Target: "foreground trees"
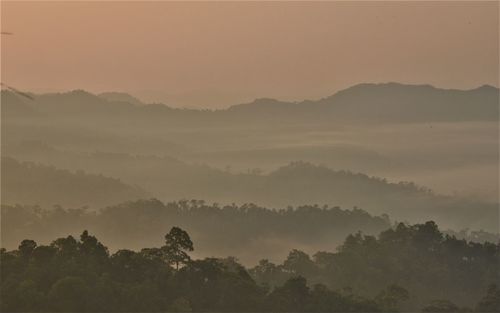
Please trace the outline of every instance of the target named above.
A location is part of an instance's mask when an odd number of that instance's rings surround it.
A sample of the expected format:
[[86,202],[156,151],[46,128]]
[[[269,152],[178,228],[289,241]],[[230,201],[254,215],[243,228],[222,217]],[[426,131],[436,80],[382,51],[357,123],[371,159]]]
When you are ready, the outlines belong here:
[[[293,250],[282,265],[277,265],[265,260],[249,272],[232,257],[223,259],[213,258],[194,260],[188,255],[193,249],[193,244],[187,232],[177,227],[172,228],[165,238],[165,245],[160,248],[147,248],[140,251],[120,250],[113,254],[93,236],[85,230],[78,240],[71,236],[54,240],[49,246],[39,245],[33,240],[23,240],[16,251],[1,250],[1,301],[0,306],[2,312],[32,312],[36,311],[55,312],[187,312],[194,311],[247,312],[251,311],[294,312],[395,312],[406,308],[413,298],[423,295],[409,293],[404,280],[396,277],[391,269],[386,268],[380,275],[389,275],[393,282],[381,288],[371,288],[369,296],[362,288],[356,289],[361,278],[351,271],[357,270],[369,282],[372,278],[371,273],[382,263],[381,255],[393,260],[392,266],[399,266],[397,258],[402,258],[381,247],[386,240],[393,245],[408,244],[408,238],[413,238],[415,246],[407,247],[421,254],[438,252],[446,257],[440,261],[443,268],[454,269],[453,259],[455,254],[462,255],[448,243],[445,250],[441,247],[443,240],[442,235],[432,223],[413,226],[399,226],[382,234],[379,239],[364,237],[360,234],[349,236],[337,254],[324,252],[316,254],[312,259],[303,251]],[[487,290],[486,294],[476,300],[477,312],[496,312],[500,307],[500,290],[493,284]],[[498,247],[482,246],[475,255],[469,255],[477,263],[467,263],[468,267],[488,265],[489,258],[498,258]],[[424,307],[418,307],[426,312],[436,311],[447,312],[459,310],[459,306],[447,300],[433,300]],[[336,272],[335,276],[326,276],[334,269],[352,277],[354,290],[346,284],[337,289],[329,280],[341,280],[348,278]],[[482,280],[493,280],[494,276],[482,276]],[[437,277],[436,284],[442,284],[441,277]],[[423,256],[414,262],[423,262]],[[462,268],[462,274],[466,275],[468,271]],[[324,277],[325,281],[321,283],[319,277]],[[491,249],[497,252],[490,256]]]
[[[319,252],[310,257],[305,252],[293,250],[282,264],[274,264],[264,259],[250,271],[258,283],[273,287],[282,285],[286,280],[297,274],[304,276],[310,284],[321,283],[333,290],[339,290],[348,286],[365,297],[375,297],[386,312],[394,309],[392,304],[395,299],[408,299],[403,304],[405,310],[414,311],[425,307],[442,310],[453,310],[453,307],[475,307],[477,303],[484,295],[490,284],[500,284],[500,244],[486,242],[482,244],[469,242],[442,233],[433,221],[422,224],[408,225],[401,223],[390,229],[383,232],[377,237],[357,233],[348,236],[337,252]],[[484,304],[477,309],[481,311],[490,310],[491,302],[499,297],[490,287],[489,296],[483,300]],[[393,284],[404,287],[409,294],[395,288],[385,290],[384,294],[377,294],[386,287]],[[449,305],[435,300],[449,300],[454,305]]]

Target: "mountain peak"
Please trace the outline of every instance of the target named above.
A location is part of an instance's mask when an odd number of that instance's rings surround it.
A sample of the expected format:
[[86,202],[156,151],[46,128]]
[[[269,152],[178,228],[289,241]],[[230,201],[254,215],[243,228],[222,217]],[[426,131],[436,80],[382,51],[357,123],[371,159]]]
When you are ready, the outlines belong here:
[[483,85],[471,90],[478,91],[495,92],[499,93],[499,88],[496,87],[488,84],[485,84]]
[[144,104],[142,101],[135,97],[127,93],[123,92],[106,92],[98,94],[98,98],[99,97],[108,101],[119,102],[126,102],[139,106],[143,106]]

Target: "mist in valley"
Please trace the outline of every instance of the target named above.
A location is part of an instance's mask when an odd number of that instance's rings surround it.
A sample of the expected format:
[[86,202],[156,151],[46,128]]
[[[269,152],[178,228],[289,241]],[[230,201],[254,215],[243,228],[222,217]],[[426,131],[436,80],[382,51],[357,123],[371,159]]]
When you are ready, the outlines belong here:
[[13,312],[500,312],[499,147],[498,2],[411,2],[156,2],[1,2],[1,108],[0,311]]
[[[162,104],[146,104],[130,96],[95,95],[81,90],[64,93],[33,95],[33,100],[2,90],[2,140],[3,164],[2,204],[40,205],[45,210],[57,205],[67,208],[97,211],[123,202],[154,198],[164,202],[195,199],[224,206],[252,204],[274,210],[305,205],[336,206],[346,209],[359,208],[375,216],[388,216],[392,222],[423,222],[432,218],[446,229],[496,232],[498,228],[498,124],[494,117],[498,115],[498,88],[486,87],[469,90],[443,90],[428,86],[392,84],[362,84],[321,100],[290,103],[267,99],[219,110],[174,109]],[[382,102],[387,111],[356,116],[345,109],[346,104],[369,108]],[[397,103],[406,108],[398,113],[393,110]],[[472,117],[467,111],[473,104],[477,111]],[[460,111],[449,114],[433,113],[457,110],[457,99]],[[370,228],[359,223],[358,230],[366,231]],[[279,241],[290,240],[284,235]]]

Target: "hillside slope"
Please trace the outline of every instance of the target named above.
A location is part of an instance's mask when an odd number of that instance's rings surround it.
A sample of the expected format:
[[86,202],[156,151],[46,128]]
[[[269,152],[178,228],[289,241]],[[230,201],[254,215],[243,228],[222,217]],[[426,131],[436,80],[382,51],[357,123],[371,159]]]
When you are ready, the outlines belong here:
[[80,207],[87,206],[95,208],[114,204],[118,202],[148,197],[148,193],[137,187],[133,187],[125,184],[116,179],[97,175],[87,174],[82,171],[72,172],[48,166],[27,162],[20,162],[12,158],[2,157],[1,162],[1,183],[2,204],[19,204],[39,205],[47,207],[58,205],[73,207]]
[[18,151],[11,156],[27,161],[37,160],[68,170],[76,170],[81,169],[91,173],[101,173],[107,176],[116,177],[131,185],[137,185],[148,191],[153,196],[165,201],[184,199],[202,199],[209,202],[245,204],[251,203],[274,208],[285,208],[289,206],[316,204],[321,205],[337,205],[348,208],[359,207],[373,214],[387,214],[393,219],[401,221],[420,222],[429,219],[435,220],[447,228],[458,230],[466,229],[497,231],[498,215],[497,204],[463,197],[441,195],[428,189],[409,182],[391,182],[381,178],[343,170],[337,170],[304,162],[292,162],[267,174],[253,173],[234,173],[213,168],[208,166],[186,163],[175,158],[138,155],[134,156],[122,153],[75,153],[46,148],[30,153]]

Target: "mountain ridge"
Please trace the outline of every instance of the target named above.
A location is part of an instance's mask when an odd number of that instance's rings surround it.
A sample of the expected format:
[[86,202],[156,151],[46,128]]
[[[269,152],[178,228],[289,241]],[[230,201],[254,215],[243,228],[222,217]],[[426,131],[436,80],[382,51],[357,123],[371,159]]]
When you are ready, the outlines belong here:
[[[434,99],[434,104],[444,101],[448,92],[448,98],[480,94],[486,98],[490,107],[498,98],[499,88],[489,85],[484,85],[469,89],[440,88],[427,84],[418,85],[389,82],[387,83],[361,83],[338,91],[329,96],[314,100],[308,99],[300,101],[283,101],[278,99],[265,97],[257,98],[250,102],[231,105],[224,109],[207,109],[177,108],[161,103],[145,103],[128,93],[124,92],[111,92],[96,94],[80,89],[65,92],[49,93],[35,95],[35,102],[41,102],[46,104],[57,99],[72,102],[92,101],[99,102],[102,106],[104,102],[115,105],[119,104],[130,109],[130,105],[143,108],[152,109],[164,106],[167,111],[202,112],[222,113],[255,110],[271,110],[276,111],[293,109],[298,110],[305,108],[316,110],[326,107],[330,108],[355,101],[364,103],[368,101],[366,94],[371,97],[382,97],[387,100],[391,93],[399,95],[397,99],[392,95],[393,100],[406,99],[408,103],[402,106],[414,105],[423,99],[418,98],[426,95],[414,94],[418,92],[426,92],[435,97],[439,95],[440,99]],[[12,97],[13,92],[6,90],[2,90],[2,96],[8,104],[13,101]],[[28,100],[22,98],[21,102],[29,104]],[[476,98],[466,102],[470,104]],[[372,100],[379,104],[376,98]]]

